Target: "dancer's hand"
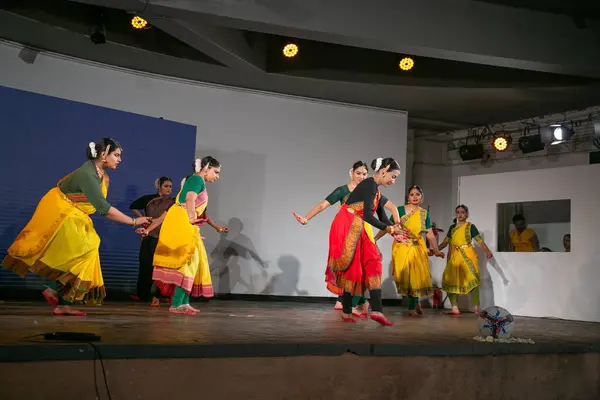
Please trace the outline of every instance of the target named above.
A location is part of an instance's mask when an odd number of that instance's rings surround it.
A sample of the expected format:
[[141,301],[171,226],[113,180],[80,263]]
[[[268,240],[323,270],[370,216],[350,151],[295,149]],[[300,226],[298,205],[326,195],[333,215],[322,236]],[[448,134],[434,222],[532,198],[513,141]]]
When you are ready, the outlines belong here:
[[152,220],[152,218],[144,216],[140,217],[137,217],[133,219],[133,222],[134,226],[138,226],[147,224],[151,222]]
[[138,228],[137,230],[136,228],[136,233],[137,233],[143,236],[147,236],[149,233],[146,228]]
[[221,233],[223,232],[228,233],[229,231],[227,226],[221,226],[217,227],[217,232]]
[[493,258],[493,254],[491,252],[487,252],[486,255],[487,259],[491,259]]
[[435,254],[435,256],[443,259],[445,256],[446,255],[442,252],[438,250],[439,251],[435,252],[434,256]]
[[303,225],[306,225],[308,222],[308,220],[304,217],[294,212],[293,213],[293,214],[298,222]]

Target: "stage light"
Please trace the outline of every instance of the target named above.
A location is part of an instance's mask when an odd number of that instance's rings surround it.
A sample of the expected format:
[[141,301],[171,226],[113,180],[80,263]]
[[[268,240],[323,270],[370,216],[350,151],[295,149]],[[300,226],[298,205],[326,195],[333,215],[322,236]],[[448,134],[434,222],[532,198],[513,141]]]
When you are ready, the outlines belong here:
[[459,148],[459,155],[463,161],[469,161],[479,159],[483,159],[484,155],[484,149],[483,144],[474,144],[472,145],[464,145]]
[[495,136],[494,134],[493,145],[494,149],[499,152],[503,152],[507,150],[512,142],[512,138],[510,136],[501,134],[496,134]]
[[298,54],[299,50],[299,48],[296,44],[292,43],[287,43],[283,48],[283,55],[288,58],[290,58],[294,57]]
[[556,145],[562,143],[567,140],[569,140],[574,133],[572,129],[562,124],[554,124],[550,126],[551,138],[552,138],[551,145]]
[[399,68],[404,71],[407,71],[413,68],[414,64],[414,60],[413,59],[409,57],[404,57],[399,63]]
[[138,16],[134,16],[131,20],[131,25],[136,29],[142,29],[146,27],[148,23],[146,20]]
[[540,151],[545,149],[545,144],[543,143],[541,134],[536,134],[534,135],[524,136],[520,138],[518,146],[524,155],[525,154]]

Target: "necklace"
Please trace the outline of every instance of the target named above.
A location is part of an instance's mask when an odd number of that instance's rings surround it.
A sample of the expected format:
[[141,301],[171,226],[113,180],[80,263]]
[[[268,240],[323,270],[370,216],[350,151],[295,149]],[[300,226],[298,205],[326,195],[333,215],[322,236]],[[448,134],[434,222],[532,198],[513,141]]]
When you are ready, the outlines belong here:
[[100,178],[102,179],[104,174],[104,171],[96,165],[95,167],[99,177]]

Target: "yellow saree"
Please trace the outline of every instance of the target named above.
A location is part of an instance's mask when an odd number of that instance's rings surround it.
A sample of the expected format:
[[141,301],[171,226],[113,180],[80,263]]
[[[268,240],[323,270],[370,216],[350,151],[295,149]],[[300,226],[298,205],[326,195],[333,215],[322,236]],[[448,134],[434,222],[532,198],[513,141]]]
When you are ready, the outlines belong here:
[[[154,257],[154,264],[153,279],[160,282],[159,286],[165,295],[169,293],[168,286],[173,285],[178,286],[194,297],[213,297],[214,293],[206,250],[200,232],[199,226],[190,223],[185,204],[179,202],[181,190],[176,197],[177,201],[169,210],[162,224]],[[195,207],[197,217],[201,216],[206,209],[208,202],[208,196],[205,188],[197,197]]]
[[[477,255],[471,240],[481,240],[478,231],[471,223],[467,222],[462,225],[453,225],[449,233],[450,239],[446,238],[444,241],[449,243],[450,251],[447,263],[443,273],[442,282],[442,288],[445,292],[462,295],[467,294],[480,285],[478,262]],[[472,236],[475,232],[475,237]]]
[[409,238],[404,242],[399,242],[395,241],[392,248],[392,256],[393,274],[398,293],[403,296],[420,297],[428,295],[433,293],[430,274],[428,254],[425,241],[423,238],[422,233],[426,231],[427,210],[419,208],[412,213],[401,215],[400,220],[401,225],[409,231]]
[[[7,257],[3,260],[2,266],[13,271],[23,278],[29,272],[59,283],[59,295],[68,302],[87,300],[101,302],[106,294],[100,263],[99,252],[100,239],[89,216],[97,211],[82,194],[69,195],[62,193],[58,187],[70,174],[59,181],[56,187],[47,192],[40,201],[31,219],[9,248]],[[104,175],[101,185],[102,196],[106,197],[108,190],[108,176]]]

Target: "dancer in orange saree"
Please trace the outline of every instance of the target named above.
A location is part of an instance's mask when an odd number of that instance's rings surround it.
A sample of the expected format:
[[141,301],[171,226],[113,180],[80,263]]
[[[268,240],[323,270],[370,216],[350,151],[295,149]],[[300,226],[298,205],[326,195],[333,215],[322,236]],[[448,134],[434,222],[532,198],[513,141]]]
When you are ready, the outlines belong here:
[[86,316],[86,313],[73,308],[69,305],[75,301],[84,301],[94,303],[100,303],[106,295],[99,257],[100,239],[95,230],[89,215],[97,213],[117,222],[134,226],[147,223],[148,217],[131,218],[108,203],[106,199],[109,183],[106,169],[116,169],[120,163],[122,150],[119,143],[108,137],[96,142],[89,143],[87,150],[87,161],[79,168],[59,181],[56,187],[50,190],[40,201],[31,219],[10,247],[2,266],[15,272],[23,277],[30,272],[52,281],[42,293],[52,307],[54,315]]
[[207,255],[198,225],[207,221],[202,217],[209,201],[205,183],[217,181],[220,176],[221,164],[212,157],[205,157],[194,162],[194,174],[186,178],[182,182],[181,189],[176,198],[176,202],[167,212],[164,218],[158,218],[145,230],[139,230],[143,235],[154,229],[156,225],[162,223],[154,258],[154,267],[153,278],[157,287],[166,295],[169,288],[174,288],[169,312],[176,314],[193,315],[200,311],[189,304],[190,297],[213,297],[214,293]]
[[[375,173],[373,177],[366,179],[359,183],[338,212],[332,224],[330,232],[328,266],[335,276],[337,282],[336,286],[344,290],[342,303],[343,307],[342,320],[346,322],[356,322],[352,317],[352,295],[362,295],[367,288],[370,292],[372,312],[370,318],[384,325],[393,325],[390,321],[386,319],[382,312],[381,287],[382,262],[380,253],[375,243],[372,230],[372,226],[393,235],[394,231],[393,224],[384,213],[379,186],[389,186],[394,184],[400,172],[399,164],[392,158],[379,158],[372,161],[372,167]],[[379,219],[373,217],[376,212]]]

